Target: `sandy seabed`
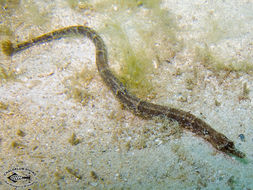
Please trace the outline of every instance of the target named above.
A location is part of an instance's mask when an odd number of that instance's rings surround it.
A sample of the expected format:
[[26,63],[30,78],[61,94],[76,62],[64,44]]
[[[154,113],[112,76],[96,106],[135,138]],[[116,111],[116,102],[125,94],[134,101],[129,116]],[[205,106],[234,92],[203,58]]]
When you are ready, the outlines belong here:
[[[29,184],[29,180],[6,183],[7,177],[16,173],[22,176],[31,175],[31,189],[243,189],[248,190],[253,189],[253,129],[252,106],[253,90],[252,63],[253,35],[252,30],[253,2],[232,0],[215,2],[210,0],[183,1],[163,0],[159,7],[167,12],[169,18],[172,14],[177,26],[176,35],[183,45],[169,61],[161,60],[161,64],[154,63],[153,83],[157,84],[156,95],[152,102],[172,106],[189,111],[207,122],[214,128],[235,142],[236,147],[248,156],[244,159],[231,157],[215,150],[209,143],[189,132],[180,129],[176,123],[167,121],[151,121],[136,117],[131,112],[124,110],[112,93],[104,84],[96,69],[94,45],[87,39],[71,37],[35,46],[11,57],[1,54],[1,68],[15,72],[15,79],[2,79],[0,83],[0,189],[9,189],[19,185]],[[7,36],[13,41],[22,41],[53,30],[72,25],[87,25],[97,30],[103,37],[110,53],[117,54],[117,50],[112,46],[110,35],[101,29],[105,19],[113,20],[117,14],[129,36],[129,40],[137,43],[143,40],[134,34],[135,28],[128,23],[143,23],[136,15],[144,15],[148,12],[145,7],[140,5],[134,12],[130,9],[123,13],[117,5],[111,4],[114,16],[90,6],[86,7],[83,0],[73,8],[66,1],[37,1],[32,6],[26,1],[21,1],[19,6],[28,11],[27,18],[18,17],[15,13],[2,23],[10,26],[16,36]],[[203,63],[203,59],[195,59],[195,50],[202,47],[216,53],[212,56],[204,55],[210,59]],[[32,16],[37,14],[29,9],[37,7],[40,13],[46,12],[44,21],[39,24],[43,17]],[[113,70],[117,72],[121,65],[110,56],[110,62]],[[2,32],[0,40],[5,40],[7,35]],[[26,168],[23,172],[18,169],[5,173],[14,168]],[[29,173],[28,169],[35,173]]]

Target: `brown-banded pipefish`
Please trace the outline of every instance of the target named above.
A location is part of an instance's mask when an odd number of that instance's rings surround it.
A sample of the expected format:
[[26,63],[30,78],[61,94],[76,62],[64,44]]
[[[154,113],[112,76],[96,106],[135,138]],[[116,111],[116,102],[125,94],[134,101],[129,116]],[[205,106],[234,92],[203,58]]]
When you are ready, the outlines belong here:
[[126,88],[123,84],[113,73],[110,69],[108,63],[108,59],[107,50],[104,41],[96,31],[86,26],[69,26],[34,38],[25,42],[14,44],[9,41],[2,42],[2,50],[6,55],[11,56],[19,52],[37,44],[59,39],[65,37],[72,35],[82,35],[89,38],[94,44],[96,49],[96,62],[97,68],[105,84],[111,89],[113,93],[124,106],[138,116],[146,118],[151,119],[158,116],[161,117],[165,117],[169,119],[175,120],[184,128],[201,137],[207,141],[212,144],[213,147],[222,152],[239,157],[240,158],[244,158],[245,154],[240,151],[236,149],[234,143],[221,133],[218,132],[211,127],[211,126],[201,119],[188,112],[178,109],[165,106],[159,105],[145,101],[128,92]]

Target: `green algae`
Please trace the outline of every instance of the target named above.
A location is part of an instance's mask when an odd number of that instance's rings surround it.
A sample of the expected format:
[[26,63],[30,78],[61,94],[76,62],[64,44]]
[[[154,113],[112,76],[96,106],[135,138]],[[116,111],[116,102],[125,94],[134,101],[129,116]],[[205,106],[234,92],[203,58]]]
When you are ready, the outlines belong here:
[[15,79],[15,75],[16,76],[14,71],[10,69],[5,68],[4,66],[0,64],[0,81],[5,80],[5,81],[8,80]]
[[72,146],[76,145],[82,142],[81,141],[78,137],[77,139],[77,137],[75,133],[74,132],[68,141]]
[[242,72],[249,73],[253,71],[253,64],[245,59],[246,60],[240,61],[236,60],[232,59],[233,60],[229,59],[223,58],[212,51],[210,49],[207,45],[204,48],[196,47],[195,52],[195,61],[199,62],[206,68],[215,72],[223,71],[236,72]]
[[73,99],[77,102],[81,103],[82,105],[86,105],[92,98],[93,100],[93,96],[91,93],[90,94],[86,88],[90,83],[94,77],[94,72],[85,67],[81,72],[79,72],[77,71],[74,75],[70,77],[66,77],[63,82],[63,83],[68,90],[66,90],[66,93],[68,97]]
[[107,23],[107,27],[106,29],[109,34],[110,32],[110,37],[114,39],[111,41],[113,47],[116,47],[117,50],[114,52],[114,58],[121,63],[122,63],[119,76],[120,80],[126,85],[130,92],[134,93],[143,98],[152,92],[153,86],[149,79],[148,80],[148,75],[152,73],[153,66],[151,61],[146,54],[146,52],[140,49],[139,50],[131,44],[129,39],[126,33],[119,23],[113,22],[115,23]]

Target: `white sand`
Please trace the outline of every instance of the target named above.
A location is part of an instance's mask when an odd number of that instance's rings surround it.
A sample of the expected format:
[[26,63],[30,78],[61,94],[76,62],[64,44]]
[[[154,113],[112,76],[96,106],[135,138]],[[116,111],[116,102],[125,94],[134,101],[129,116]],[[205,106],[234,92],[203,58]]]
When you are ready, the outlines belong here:
[[[102,81],[96,69],[93,43],[86,39],[78,38],[64,39],[41,45],[36,46],[14,56],[10,59],[1,54],[0,63],[15,68],[18,80],[10,80],[0,83],[0,101],[8,105],[8,109],[0,109],[0,175],[0,189],[7,189],[11,187],[5,183],[3,173],[12,168],[17,167],[29,168],[37,174],[37,182],[32,185],[32,189],[177,189],[253,189],[253,130],[252,105],[253,93],[252,73],[234,71],[229,74],[225,71],[212,71],[202,66],[194,60],[194,51],[196,46],[203,47],[206,43],[211,50],[228,63],[233,59],[235,63],[244,62],[252,66],[252,43],[253,35],[252,31],[253,1],[238,1],[232,0],[219,2],[198,0],[193,2],[185,0],[180,1],[164,0],[161,6],[173,15],[179,28],[177,32],[178,38],[184,40],[184,48],[177,53],[171,64],[163,64],[156,72],[154,81],[160,84],[159,94],[153,102],[165,105],[173,105],[181,109],[189,111],[208,122],[211,126],[235,142],[236,147],[248,155],[243,161],[216,151],[210,144],[186,131],[181,132],[176,124],[161,132],[164,123],[144,120],[121,108],[120,104]],[[79,24],[86,24],[95,29],[102,28],[104,19],[111,16],[94,11],[72,10],[64,1],[37,1],[41,10],[48,10],[50,21],[46,22],[40,27],[28,22],[17,26],[16,21],[12,26],[15,30],[16,39],[21,41],[26,39],[61,27]],[[74,87],[79,88],[90,97],[89,102],[81,104],[69,95]],[[185,80],[193,78],[193,67],[197,68],[198,76],[193,90],[187,90]],[[250,92],[247,100],[238,101],[242,91],[242,85],[246,82]],[[82,142],[72,146],[69,140],[74,132]],[[179,67],[182,71],[182,75],[178,76],[173,75]],[[25,133],[24,137],[17,135],[18,128]],[[105,42],[109,45],[108,34],[104,34]],[[245,143],[237,136],[244,133]],[[83,78],[76,74],[84,69],[84,74]],[[14,142],[22,144],[15,148],[11,147]],[[187,102],[179,101],[180,97],[187,98]],[[221,106],[215,106],[215,100],[220,102]],[[117,63],[113,63],[112,67],[117,69]],[[98,178],[91,175],[94,171]],[[177,135],[170,135],[174,130]],[[131,16],[129,22],[135,17]],[[6,39],[2,34],[1,39]],[[71,168],[73,172],[66,168]],[[143,148],[144,143],[147,147]]]

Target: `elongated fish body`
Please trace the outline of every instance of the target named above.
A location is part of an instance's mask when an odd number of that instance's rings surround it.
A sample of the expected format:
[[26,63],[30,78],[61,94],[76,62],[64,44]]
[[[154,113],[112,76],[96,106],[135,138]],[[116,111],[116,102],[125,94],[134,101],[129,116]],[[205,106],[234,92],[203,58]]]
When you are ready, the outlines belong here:
[[14,45],[9,41],[3,42],[2,45],[3,52],[8,55],[11,56],[17,53],[34,45],[41,43],[47,42],[69,36],[76,35],[82,35],[88,37],[94,44],[96,48],[96,64],[99,72],[106,85],[111,89],[113,93],[122,104],[136,115],[150,119],[157,116],[166,117],[169,119],[175,120],[184,128],[201,137],[210,143],[211,143],[214,148],[227,154],[230,154],[241,158],[245,158],[245,154],[236,149],[233,142],[224,135],[211,128],[211,126],[204,121],[190,113],[185,111],[165,106],[159,105],[144,101],[133,95],[129,93],[124,85],[120,81],[112,72],[109,67],[108,63],[108,59],[106,47],[103,40],[96,31],[86,26],[69,26],[37,37],[25,42]]

